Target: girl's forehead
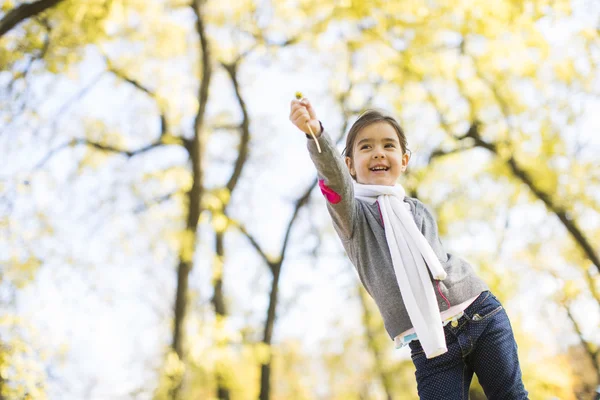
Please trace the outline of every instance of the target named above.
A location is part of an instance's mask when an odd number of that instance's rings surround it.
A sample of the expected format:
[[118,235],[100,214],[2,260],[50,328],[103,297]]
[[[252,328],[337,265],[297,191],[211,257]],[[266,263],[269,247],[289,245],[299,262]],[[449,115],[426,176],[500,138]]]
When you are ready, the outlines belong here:
[[369,125],[365,127],[359,131],[356,137],[355,143],[357,144],[361,141],[372,140],[386,140],[388,139],[398,141],[398,134],[394,128],[390,124],[386,122],[378,122]]

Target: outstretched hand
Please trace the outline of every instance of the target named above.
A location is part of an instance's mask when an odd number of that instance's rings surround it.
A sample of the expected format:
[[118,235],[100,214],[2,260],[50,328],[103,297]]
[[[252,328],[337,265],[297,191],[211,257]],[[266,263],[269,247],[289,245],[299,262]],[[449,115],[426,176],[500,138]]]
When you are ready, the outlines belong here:
[[321,133],[321,127],[315,111],[308,99],[304,98],[300,100],[296,99],[292,100],[290,108],[290,121],[303,132],[310,135],[312,128],[312,133],[317,137],[319,137]]

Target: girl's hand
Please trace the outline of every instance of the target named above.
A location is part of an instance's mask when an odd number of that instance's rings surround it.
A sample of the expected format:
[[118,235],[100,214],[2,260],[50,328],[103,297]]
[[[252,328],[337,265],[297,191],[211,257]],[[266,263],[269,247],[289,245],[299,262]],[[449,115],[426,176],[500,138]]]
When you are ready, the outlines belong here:
[[289,118],[292,123],[302,131],[307,134],[311,134],[307,123],[316,137],[321,136],[321,127],[315,111],[308,99],[304,98],[302,100],[292,99]]

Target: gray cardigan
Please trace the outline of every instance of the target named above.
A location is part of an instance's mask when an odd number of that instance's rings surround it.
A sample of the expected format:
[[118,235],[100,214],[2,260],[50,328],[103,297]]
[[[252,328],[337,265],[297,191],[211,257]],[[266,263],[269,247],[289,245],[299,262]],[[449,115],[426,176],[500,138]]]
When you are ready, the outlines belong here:
[[[318,171],[321,189],[327,200],[327,208],[331,216],[334,227],[363,285],[376,303],[383,318],[386,330],[392,339],[412,326],[399,289],[385,235],[382,218],[377,202],[370,204],[354,198],[353,182],[343,159],[329,135],[324,130],[318,140],[323,153],[319,154],[314,140],[308,138],[308,147],[310,156]],[[459,257],[446,253],[438,236],[437,224],[431,212],[418,200],[407,196],[404,201],[409,204],[416,224],[436,254],[447,274],[446,280],[433,282],[440,312],[446,310],[451,306],[462,303],[488,289],[487,285],[476,275],[471,265]]]

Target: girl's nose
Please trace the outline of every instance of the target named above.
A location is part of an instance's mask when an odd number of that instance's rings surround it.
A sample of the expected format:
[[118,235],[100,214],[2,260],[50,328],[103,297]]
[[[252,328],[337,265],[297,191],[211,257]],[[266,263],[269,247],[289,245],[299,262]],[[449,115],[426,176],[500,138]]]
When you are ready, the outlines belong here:
[[377,159],[380,158],[385,158],[385,153],[382,151],[378,150],[373,152],[373,158]]

